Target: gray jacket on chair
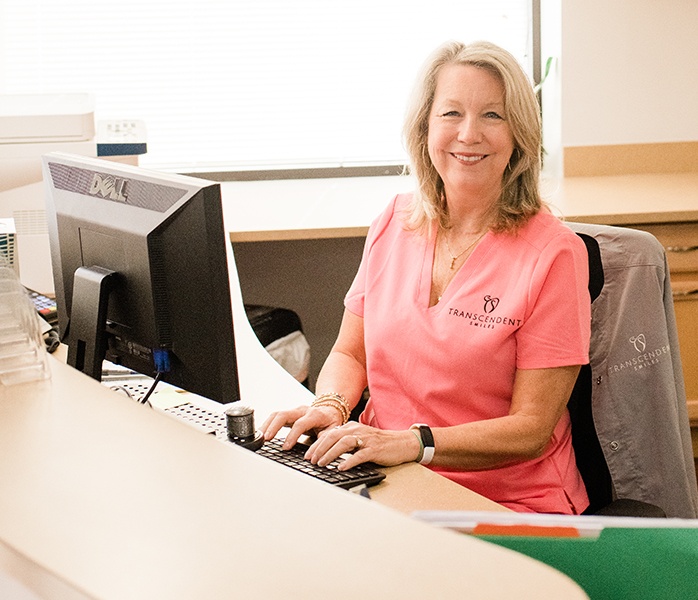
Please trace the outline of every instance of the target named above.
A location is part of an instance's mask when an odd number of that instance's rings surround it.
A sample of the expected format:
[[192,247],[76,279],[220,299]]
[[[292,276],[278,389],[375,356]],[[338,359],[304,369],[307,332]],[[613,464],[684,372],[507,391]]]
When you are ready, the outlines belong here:
[[649,233],[620,227],[567,223],[573,230],[595,238],[600,248],[604,277],[604,287],[592,306],[592,328],[590,352],[590,364],[592,372],[592,405],[594,424],[611,476],[616,497],[639,500],[661,506],[669,517],[698,518],[698,493],[676,326],[666,256],[660,243]]

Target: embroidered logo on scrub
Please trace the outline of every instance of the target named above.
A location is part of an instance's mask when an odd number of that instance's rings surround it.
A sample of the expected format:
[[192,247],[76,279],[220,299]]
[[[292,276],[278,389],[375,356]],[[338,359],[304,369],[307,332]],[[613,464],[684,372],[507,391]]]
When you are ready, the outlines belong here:
[[493,298],[489,295],[484,296],[484,311],[489,314],[495,310],[499,303],[499,298]]
[[629,344],[636,354],[615,364],[608,367],[608,371],[609,375],[626,371],[638,371],[649,368],[660,363],[662,356],[670,354],[670,346],[668,344],[647,350],[648,343],[644,333],[640,333],[627,339]]
[[523,320],[506,316],[493,316],[492,314],[498,307],[500,299],[486,294],[483,298],[482,312],[476,311],[465,311],[454,308],[449,308],[447,315],[462,318],[467,320],[469,325],[482,328],[493,329],[498,325],[514,327],[516,328],[521,327]]

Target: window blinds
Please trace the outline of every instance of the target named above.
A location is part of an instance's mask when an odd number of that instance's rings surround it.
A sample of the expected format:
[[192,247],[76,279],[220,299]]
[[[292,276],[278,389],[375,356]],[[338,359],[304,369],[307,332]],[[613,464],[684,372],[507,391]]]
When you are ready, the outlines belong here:
[[96,119],[141,119],[147,126],[148,153],[141,158],[141,165],[169,170],[200,170],[263,169],[404,163],[401,127],[407,97],[417,71],[430,51],[446,40],[488,39],[509,49],[530,72],[531,31],[530,0],[422,0],[203,0],[183,2],[172,0],[0,0],[0,93],[48,93],[87,92],[96,95]]

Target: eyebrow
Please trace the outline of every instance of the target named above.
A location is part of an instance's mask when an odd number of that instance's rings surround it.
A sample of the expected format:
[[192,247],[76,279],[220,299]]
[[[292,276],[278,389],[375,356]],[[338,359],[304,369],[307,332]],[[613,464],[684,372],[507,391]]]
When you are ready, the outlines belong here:
[[[446,98],[442,100],[433,99],[432,106],[452,105],[456,105],[461,106],[461,101],[450,98]],[[492,102],[485,104],[480,108],[485,109],[497,108],[503,110],[505,109],[505,101],[498,101],[496,102]]]

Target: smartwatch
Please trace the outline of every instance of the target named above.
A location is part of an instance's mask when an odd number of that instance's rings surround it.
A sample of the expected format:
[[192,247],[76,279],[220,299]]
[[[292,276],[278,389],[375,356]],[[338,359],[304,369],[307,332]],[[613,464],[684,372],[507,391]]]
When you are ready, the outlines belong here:
[[433,459],[435,450],[433,434],[429,426],[425,424],[413,424],[410,428],[419,432],[424,450],[420,460],[418,462],[423,465],[429,465]]

